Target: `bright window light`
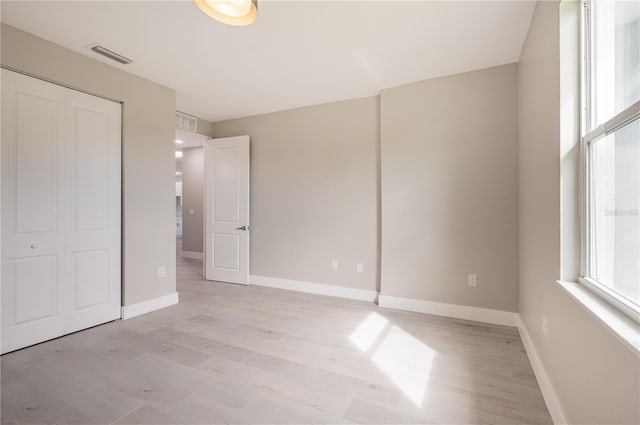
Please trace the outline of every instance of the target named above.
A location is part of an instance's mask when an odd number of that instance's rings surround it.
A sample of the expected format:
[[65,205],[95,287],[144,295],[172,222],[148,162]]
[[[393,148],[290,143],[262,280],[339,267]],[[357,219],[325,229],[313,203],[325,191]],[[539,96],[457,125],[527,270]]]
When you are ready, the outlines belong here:
[[374,312],[372,312],[350,336],[351,342],[362,351],[365,352],[369,349],[387,325],[388,320]]
[[583,84],[581,100],[583,109],[582,144],[583,193],[581,206],[584,219],[582,234],[582,260],[580,281],[604,299],[636,321],[640,319],[640,164],[640,1],[602,1],[588,0],[583,3],[583,37],[584,59],[582,72]]
[[591,103],[588,108],[592,114],[589,131],[613,117],[640,99],[640,30],[640,2],[634,1],[590,1],[590,42],[589,46]]
[[590,195],[590,251],[592,256],[587,275],[636,305],[640,305],[640,286],[639,282],[640,268],[640,222],[638,218],[640,209],[640,118],[592,143],[590,149],[591,159],[590,163],[592,184]]
[[175,157],[177,158],[181,158],[182,156],[182,152],[180,151],[176,151],[175,153]]

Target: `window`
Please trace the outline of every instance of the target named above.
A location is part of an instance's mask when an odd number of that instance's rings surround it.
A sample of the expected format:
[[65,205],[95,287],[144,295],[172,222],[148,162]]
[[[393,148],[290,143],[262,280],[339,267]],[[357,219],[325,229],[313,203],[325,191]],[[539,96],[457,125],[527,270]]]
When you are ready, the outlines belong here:
[[582,282],[633,317],[638,318],[640,313],[640,1],[602,1],[592,0],[584,2],[583,25],[582,153],[583,163],[583,241]]

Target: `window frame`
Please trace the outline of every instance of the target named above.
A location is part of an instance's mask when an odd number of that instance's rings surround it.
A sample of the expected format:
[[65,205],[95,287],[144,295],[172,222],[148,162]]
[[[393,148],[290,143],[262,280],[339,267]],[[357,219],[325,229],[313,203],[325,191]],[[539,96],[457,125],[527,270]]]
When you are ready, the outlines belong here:
[[611,134],[634,121],[640,119],[640,100],[621,111],[604,123],[592,128],[594,117],[593,105],[596,103],[594,86],[595,82],[595,65],[591,57],[592,30],[591,25],[591,0],[583,0],[580,24],[580,47],[581,51],[580,78],[581,83],[580,98],[580,187],[579,201],[580,205],[581,254],[579,283],[637,323],[640,323],[640,306],[630,299],[589,276],[589,271],[594,255],[591,251],[592,242],[591,221],[591,212],[593,195],[591,182],[592,164],[591,146],[599,140]]

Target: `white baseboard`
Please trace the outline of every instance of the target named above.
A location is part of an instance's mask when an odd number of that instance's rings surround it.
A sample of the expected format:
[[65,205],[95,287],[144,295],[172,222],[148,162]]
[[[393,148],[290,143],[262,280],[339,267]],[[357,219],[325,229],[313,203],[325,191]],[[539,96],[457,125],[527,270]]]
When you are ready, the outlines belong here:
[[429,301],[388,296],[380,294],[378,297],[378,305],[381,307],[395,309],[441,316],[508,326],[517,326],[516,320],[517,314],[512,312],[496,310],[460,305],[441,303]]
[[182,251],[181,250],[181,255],[183,258],[196,259],[203,259],[203,254],[202,252]]
[[519,314],[517,316],[517,325],[521,339],[529,359],[536,378],[539,385],[548,410],[555,425],[562,425],[568,423],[562,409],[560,401],[553,387],[550,379],[538,354],[532,339]]
[[167,307],[178,303],[179,300],[178,291],[170,294],[146,301],[121,307],[122,320],[125,320],[147,313]]
[[372,290],[365,290],[334,285],[292,280],[254,275],[251,275],[249,279],[251,284],[255,285],[296,291],[301,292],[330,296],[371,302],[375,302],[377,296],[377,292]]

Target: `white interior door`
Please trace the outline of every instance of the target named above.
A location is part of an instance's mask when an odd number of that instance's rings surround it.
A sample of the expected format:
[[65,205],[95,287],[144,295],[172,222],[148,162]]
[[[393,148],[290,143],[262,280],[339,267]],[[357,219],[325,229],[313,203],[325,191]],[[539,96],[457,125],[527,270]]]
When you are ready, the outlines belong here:
[[2,289],[2,353],[63,335],[64,331],[62,286],[64,282],[64,180],[63,176],[65,89],[51,84],[2,69],[2,112],[1,117],[2,147]]
[[205,279],[242,284],[248,284],[249,276],[249,233],[250,229],[249,214],[250,175],[249,136],[233,137],[207,140],[205,144],[205,220],[206,243],[205,250]]
[[120,144],[121,139],[120,104],[102,99],[6,70],[2,70],[2,283],[0,304],[2,308],[2,335],[0,351],[4,353],[115,319],[120,317]]
[[65,170],[66,238],[65,251],[67,292],[65,296],[65,333],[72,332],[119,318],[121,302],[121,275],[120,271],[121,249],[121,104],[69,89],[67,93],[66,116],[68,134],[66,138]]

